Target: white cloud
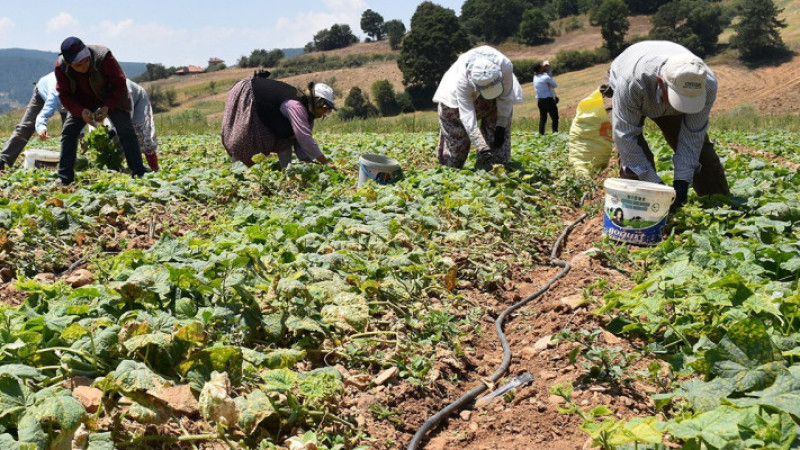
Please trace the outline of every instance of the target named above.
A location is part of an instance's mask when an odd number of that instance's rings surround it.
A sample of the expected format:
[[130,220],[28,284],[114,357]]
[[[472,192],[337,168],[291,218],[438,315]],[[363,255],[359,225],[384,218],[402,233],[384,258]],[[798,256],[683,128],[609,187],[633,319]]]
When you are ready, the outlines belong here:
[[11,30],[15,25],[14,21],[7,17],[4,17],[0,18],[0,33],[3,33]]
[[80,34],[75,32],[80,30],[79,22],[71,15],[65,12],[61,12],[56,16],[49,20],[47,24],[47,30],[49,33],[72,34]]
[[349,11],[355,10],[362,11],[367,9],[366,1],[360,0],[324,0],[324,4],[328,9],[336,11],[342,11],[340,10]]

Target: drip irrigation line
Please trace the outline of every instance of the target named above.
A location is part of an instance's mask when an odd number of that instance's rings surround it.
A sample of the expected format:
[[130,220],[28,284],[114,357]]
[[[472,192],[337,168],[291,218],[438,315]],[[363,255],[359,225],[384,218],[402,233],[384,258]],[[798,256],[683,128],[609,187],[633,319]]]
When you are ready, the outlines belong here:
[[[491,383],[496,383],[508,369],[512,356],[511,350],[503,329],[506,318],[512,313],[549,290],[555,282],[564,277],[571,270],[571,265],[565,260],[558,258],[559,249],[568,233],[579,223],[587,217],[589,213],[585,213],[570,224],[566,226],[552,247],[550,262],[563,269],[541,288],[503,311],[495,321],[495,329],[503,349],[503,360],[500,366],[490,378]],[[474,388],[444,408],[424,422],[412,439],[407,450],[416,450],[428,432],[453,413],[472,402],[489,387],[484,383]],[[585,193],[580,202],[581,206],[587,195]]]

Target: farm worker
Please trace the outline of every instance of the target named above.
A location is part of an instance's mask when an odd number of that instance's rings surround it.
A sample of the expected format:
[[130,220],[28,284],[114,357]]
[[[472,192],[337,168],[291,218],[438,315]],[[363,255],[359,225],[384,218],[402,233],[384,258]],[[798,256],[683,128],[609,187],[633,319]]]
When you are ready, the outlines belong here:
[[[126,85],[132,106],[131,117],[134,130],[141,150],[144,155],[151,170],[158,171],[159,167],[157,153],[158,142],[155,133],[155,126],[153,116],[152,106],[146,91],[143,87],[127,78]],[[106,118],[103,123],[113,129],[116,138],[116,130],[112,123]]]
[[296,152],[299,159],[303,161],[314,161],[331,165],[312,136],[314,121],[326,116],[331,110],[335,110],[333,88],[323,83],[309,83],[308,93],[281,81],[269,79],[261,74],[238,81],[231,89],[226,100],[221,130],[222,144],[234,161],[240,161],[249,167],[253,165],[252,157],[259,153],[265,154],[276,153],[283,169],[292,161],[292,148]]
[[158,171],[159,167],[157,151],[158,145],[153,114],[152,106],[145,88],[127,78],[126,84],[130,99],[133,106],[131,116],[133,126],[140,148],[145,157],[150,168],[154,171]]
[[63,123],[66,113],[62,108],[56,89],[56,77],[53,71],[39,79],[34,88],[32,97],[21,120],[0,153],[0,170],[11,167],[24,149],[34,132],[38,135],[40,140],[48,140],[47,122],[57,110],[61,113]]
[[553,79],[551,75],[550,61],[546,60],[544,62],[533,64],[534,74],[533,82],[536,93],[538,107],[540,115],[539,124],[539,131],[540,135],[544,135],[547,118],[548,114],[552,121],[552,129],[553,133],[558,133],[558,128],[559,114],[557,104],[559,100],[554,89],[559,85]]
[[522,90],[513,72],[513,65],[507,57],[490,46],[481,46],[470,50],[459,56],[457,60],[444,75],[433,98],[438,104],[440,131],[438,150],[438,161],[443,165],[459,168],[463,167],[469,153],[470,143],[475,146],[477,153],[476,167],[483,167],[508,163],[510,159],[511,144],[510,140],[512,112],[513,105],[522,103]]
[[716,97],[718,84],[716,77],[701,59],[679,44],[667,41],[643,41],[629,47],[612,62],[609,73],[609,86],[612,91],[612,117],[613,139],[619,153],[621,178],[663,183],[656,172],[654,156],[643,136],[644,118],[651,118],[660,129],[667,143],[673,150],[675,199],[673,210],[686,203],[690,183],[700,196],[718,193],[728,195],[730,191],[722,165],[708,136],[709,114]]
[[127,164],[134,177],[142,176],[146,171],[142,159],[138,142],[131,118],[132,104],[128,93],[125,74],[109,49],[99,45],[86,45],[76,37],[69,37],[61,43],[61,53],[56,63],[57,90],[62,103],[69,113],[63,127],[61,141],[61,154],[58,172],[58,177],[64,185],[74,182],[74,170],[79,134],[86,124],[95,126],[108,117],[115,127],[126,158]]

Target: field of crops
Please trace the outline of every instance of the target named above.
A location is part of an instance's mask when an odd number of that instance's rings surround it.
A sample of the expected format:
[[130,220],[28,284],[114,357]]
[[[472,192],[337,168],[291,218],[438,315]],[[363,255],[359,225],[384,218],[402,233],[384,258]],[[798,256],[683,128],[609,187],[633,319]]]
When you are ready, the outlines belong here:
[[[567,165],[565,136],[514,135],[513,164],[489,172],[440,168],[435,162],[435,134],[325,134],[319,137],[337,170],[301,163],[279,172],[268,159],[249,169],[230,163],[216,136],[164,137],[160,147],[163,171],[138,179],[88,166],[70,188],[54,186],[51,171],[15,171],[0,180],[0,448],[231,448],[396,448],[404,446],[422,422],[403,407],[363,399],[376,389],[402,389],[444,407],[463,386],[478,379],[473,369],[441,371],[440,360],[461,360],[475,351],[467,343],[487,314],[498,314],[472,295],[504,293],[514,277],[548,265],[550,246],[569,219],[583,209],[597,216],[602,207],[596,181],[576,178]],[[657,248],[635,249],[596,239],[593,258],[628,275],[635,288],[623,290],[601,279],[585,290],[585,305],[623,344],[610,346],[597,329],[565,328],[551,338],[572,365],[568,381],[548,384],[562,414],[576,417],[595,445],[607,448],[660,448],[677,443],[685,448],[795,448],[800,414],[800,320],[800,231],[799,136],[775,131],[753,135],[727,132],[717,136],[734,197],[694,200],[669,222],[670,236]],[[635,382],[649,385],[651,408],[637,413],[574,401],[593,387],[625,387]],[[401,161],[405,177],[397,185],[356,187],[358,154],[385,153]],[[669,180],[671,153],[656,139],[659,167]],[[363,423],[364,415],[398,432],[391,437],[377,435]],[[517,325],[536,313],[530,310],[515,319]],[[585,192],[596,201],[578,207]],[[502,400],[514,410],[513,394]]]

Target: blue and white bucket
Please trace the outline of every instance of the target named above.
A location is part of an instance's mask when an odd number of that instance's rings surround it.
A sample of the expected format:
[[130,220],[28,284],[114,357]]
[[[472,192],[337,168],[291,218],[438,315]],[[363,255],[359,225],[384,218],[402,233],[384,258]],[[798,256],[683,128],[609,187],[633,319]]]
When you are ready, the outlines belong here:
[[393,184],[397,181],[402,178],[402,170],[398,161],[392,158],[376,154],[362,154],[359,159],[359,170],[358,187],[361,187],[370,180],[382,185]]
[[641,181],[615,178],[605,180],[604,185],[606,193],[605,198],[603,233],[613,240],[641,245],[654,245],[659,243],[662,238],[670,206],[675,199],[675,192],[673,188],[665,185]]

